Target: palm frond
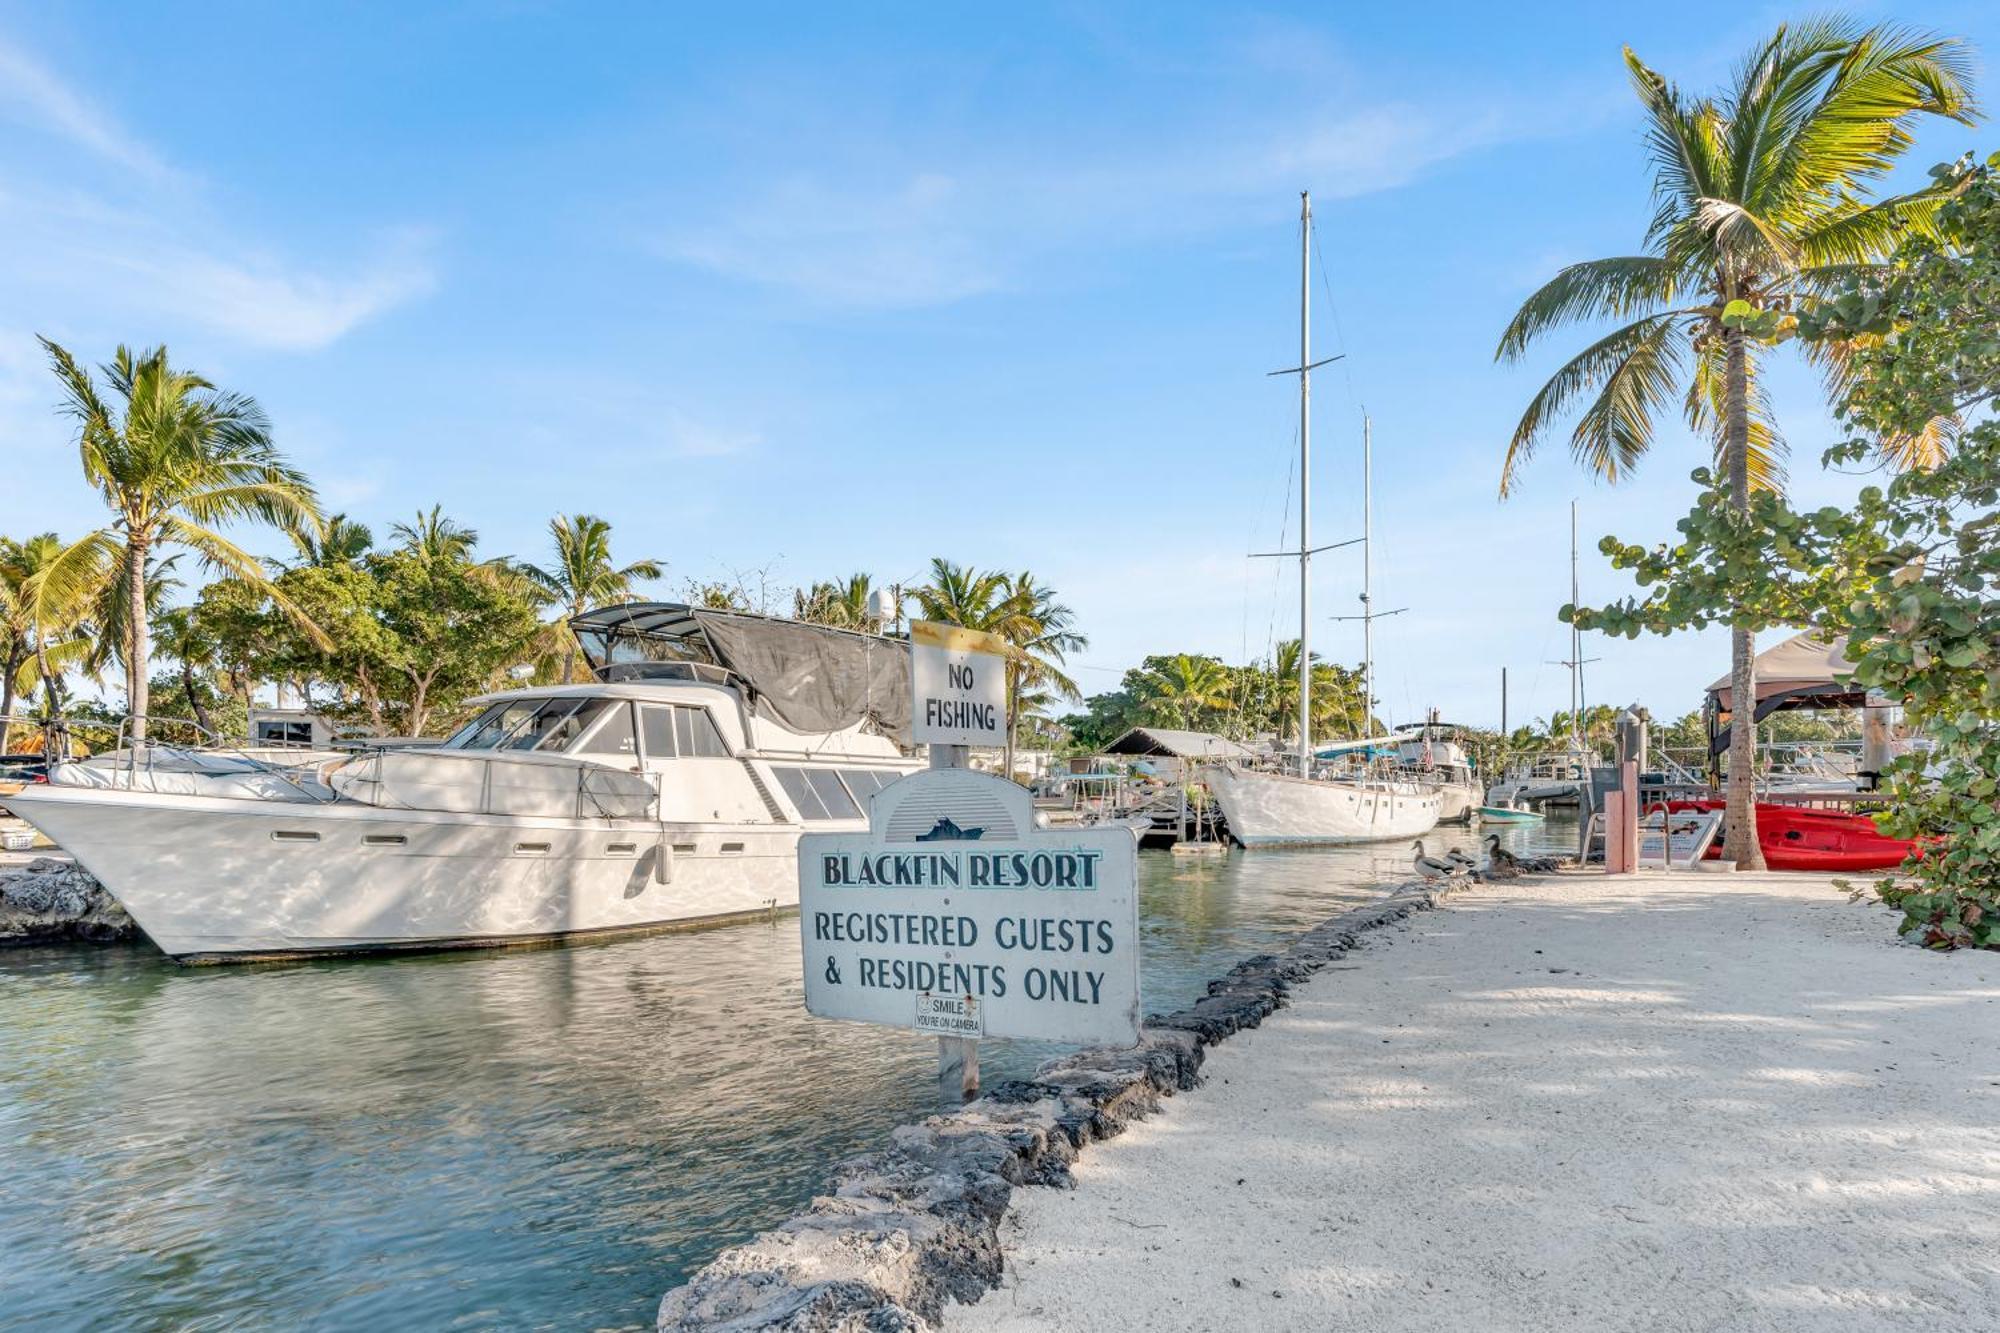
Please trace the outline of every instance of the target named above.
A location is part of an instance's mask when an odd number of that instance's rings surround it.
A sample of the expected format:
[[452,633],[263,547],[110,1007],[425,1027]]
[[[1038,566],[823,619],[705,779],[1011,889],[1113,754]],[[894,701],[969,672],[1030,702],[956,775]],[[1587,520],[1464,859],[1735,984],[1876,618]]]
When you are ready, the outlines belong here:
[[[1628,426],[1650,418],[1650,409],[1636,416],[1630,409],[1652,401],[1651,385],[1660,373],[1674,373],[1688,340],[1685,324],[1689,312],[1676,310],[1646,316],[1609,333],[1560,368],[1532,399],[1513,434],[1504,459],[1500,488],[1502,498],[1511,493],[1517,470],[1530,459],[1542,436],[1583,394],[1599,391],[1594,415],[1586,414],[1593,430],[1605,432],[1621,420]],[[1606,453],[1588,439],[1580,422],[1572,447],[1580,457],[1600,455],[1617,463],[1614,475],[1621,474],[1651,442],[1630,440]],[[1602,391],[1619,375],[1620,368],[1635,355],[1647,360],[1622,380],[1608,399]],[[1630,458],[1618,458],[1621,449],[1637,446]]]
[[1672,265],[1659,256],[1637,255],[1586,261],[1567,266],[1525,301],[1504,331],[1495,355],[1496,360],[1514,360],[1523,355],[1532,341],[1555,326],[1599,317],[1622,318],[1674,300],[1679,278]]

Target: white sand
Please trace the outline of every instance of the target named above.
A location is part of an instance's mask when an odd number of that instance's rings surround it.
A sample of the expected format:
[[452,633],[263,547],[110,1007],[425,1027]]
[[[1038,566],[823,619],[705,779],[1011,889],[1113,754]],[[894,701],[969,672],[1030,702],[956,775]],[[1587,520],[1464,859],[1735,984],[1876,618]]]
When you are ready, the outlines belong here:
[[1934,956],[1895,940],[1892,918],[1808,876],[1571,876],[1473,891],[1380,937],[1294,994],[1292,1007],[1211,1053],[1206,1084],[1116,1141],[1087,1150],[1073,1190],[1020,1189],[1002,1230],[1011,1268],[1005,1286],[947,1318],[951,1329],[1741,1330],[2000,1329],[2000,953]]

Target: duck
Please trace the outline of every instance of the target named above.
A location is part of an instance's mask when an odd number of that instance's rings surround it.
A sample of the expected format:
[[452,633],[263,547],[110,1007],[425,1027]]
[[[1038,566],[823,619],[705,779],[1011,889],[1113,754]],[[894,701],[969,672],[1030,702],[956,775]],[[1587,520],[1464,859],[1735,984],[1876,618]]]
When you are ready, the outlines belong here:
[[1544,855],[1527,857],[1519,857],[1501,846],[1498,834],[1488,834],[1485,839],[1488,855],[1488,875],[1510,878],[1523,873],[1553,873],[1560,867],[1556,858]]
[[1467,872],[1476,871],[1479,863],[1457,846],[1453,846],[1446,851],[1444,859],[1449,863]]
[[1414,867],[1425,880],[1434,881],[1456,878],[1463,873],[1461,869],[1448,861],[1440,860],[1427,855],[1422,840],[1413,843],[1415,854],[1413,858]]

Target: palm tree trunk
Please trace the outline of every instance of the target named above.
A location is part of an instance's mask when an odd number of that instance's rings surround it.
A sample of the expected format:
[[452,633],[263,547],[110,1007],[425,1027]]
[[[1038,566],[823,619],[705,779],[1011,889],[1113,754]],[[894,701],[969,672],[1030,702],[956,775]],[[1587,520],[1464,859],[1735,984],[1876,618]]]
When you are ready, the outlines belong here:
[[[1731,681],[1732,715],[1725,797],[1726,836],[1723,856],[1742,870],[1766,869],[1757,834],[1754,781],[1757,727],[1755,721],[1756,693],[1754,632],[1745,626],[1731,625]],[[1726,356],[1725,449],[1731,511],[1747,522],[1751,498],[1748,465],[1747,347],[1741,330],[1725,330]]]
[[146,611],[146,540],[135,534],[128,540],[126,556],[127,610],[128,621],[125,645],[128,677],[128,711],[131,716],[130,739],[139,740],[146,736],[146,716],[149,707],[147,665],[150,654],[150,637]]
[[1019,687],[1019,682],[1011,663],[1007,672],[1006,736],[1004,750],[1004,774],[1010,782],[1015,780],[1014,768]]
[[0,755],[4,755],[9,749],[11,730],[11,716],[15,702],[16,690],[15,679],[22,665],[23,653],[20,643],[10,639],[8,654],[4,664],[4,674],[0,674]]
[[187,663],[183,662],[181,671],[184,694],[191,711],[191,715],[201,728],[204,734],[199,743],[204,743],[215,736],[215,730],[211,720],[200,698],[194,672]]
[[44,757],[48,762],[67,761],[69,757],[67,744],[58,713],[59,705],[55,678],[50,671],[42,634],[36,633],[35,657],[46,700],[46,715],[43,722],[43,743]]

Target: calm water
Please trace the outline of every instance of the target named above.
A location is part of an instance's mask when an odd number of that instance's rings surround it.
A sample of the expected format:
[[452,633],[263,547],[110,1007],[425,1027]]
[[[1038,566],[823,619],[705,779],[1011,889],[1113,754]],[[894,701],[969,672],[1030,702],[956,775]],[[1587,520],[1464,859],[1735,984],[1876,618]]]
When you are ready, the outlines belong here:
[[[180,970],[145,946],[0,951],[0,1324],[49,1328],[420,1327],[649,1327],[658,1296],[722,1247],[777,1221],[808,1199],[840,1155],[879,1145],[885,1127],[935,1110],[934,1040],[807,1017],[802,1007],[797,920],[565,950]],[[1319,852],[1234,852],[1219,860],[1142,854],[1143,1002],[1149,1012],[1177,1008],[1228,966],[1407,876],[1408,848],[1393,845]],[[981,1048],[988,1080],[1026,1073],[1049,1049],[996,1041]],[[1573,839],[1568,825],[1509,829],[1515,844]],[[1432,843],[1471,845],[1457,831]]]

